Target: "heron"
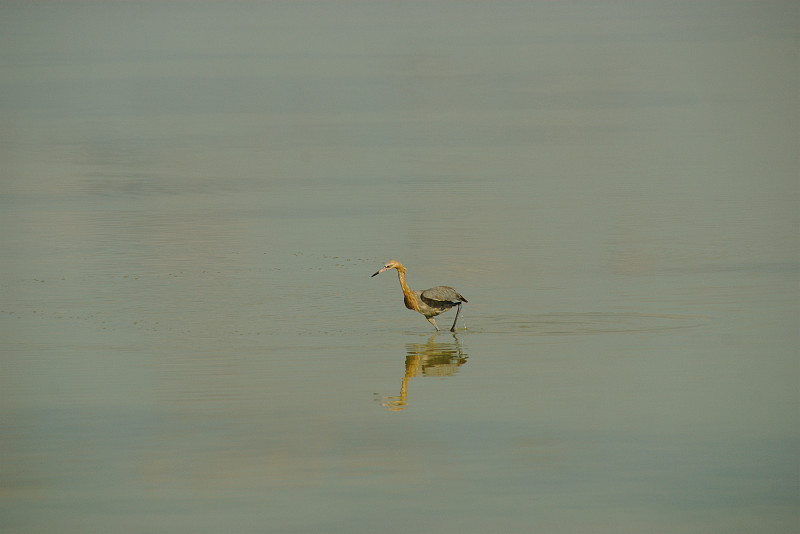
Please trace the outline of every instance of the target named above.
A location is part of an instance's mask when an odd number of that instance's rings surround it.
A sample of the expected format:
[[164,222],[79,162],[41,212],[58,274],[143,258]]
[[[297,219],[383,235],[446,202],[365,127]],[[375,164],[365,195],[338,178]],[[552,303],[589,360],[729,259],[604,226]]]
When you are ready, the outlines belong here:
[[423,314],[438,332],[440,330],[433,318],[457,305],[456,316],[450,331],[455,332],[456,323],[460,313],[462,303],[468,303],[466,299],[453,288],[448,286],[438,286],[423,290],[411,290],[405,279],[406,267],[396,260],[390,260],[378,271],[371,276],[373,277],[388,270],[396,269],[404,296],[405,307]]

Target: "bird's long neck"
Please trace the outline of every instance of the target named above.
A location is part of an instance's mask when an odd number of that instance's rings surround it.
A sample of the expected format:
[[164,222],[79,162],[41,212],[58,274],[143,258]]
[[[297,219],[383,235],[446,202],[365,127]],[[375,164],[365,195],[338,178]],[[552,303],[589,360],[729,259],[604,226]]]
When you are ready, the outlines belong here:
[[398,276],[402,290],[404,294],[404,299],[406,307],[415,311],[419,311],[419,307],[416,296],[413,291],[409,287],[405,279],[405,271],[397,268]]

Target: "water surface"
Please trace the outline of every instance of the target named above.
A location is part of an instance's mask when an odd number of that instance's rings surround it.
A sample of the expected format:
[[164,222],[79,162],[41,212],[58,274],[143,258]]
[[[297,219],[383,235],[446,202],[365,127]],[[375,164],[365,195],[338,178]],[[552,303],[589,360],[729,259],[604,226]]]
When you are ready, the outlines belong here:
[[[4,3],[0,8],[0,248],[0,412],[2,416],[0,526],[7,533],[54,532],[520,532],[798,532],[798,466],[798,200],[798,5],[794,2],[666,2],[318,3]],[[370,277],[389,258],[404,262],[412,288],[451,284],[469,299],[459,331],[434,333],[424,318],[405,309],[394,272]]]

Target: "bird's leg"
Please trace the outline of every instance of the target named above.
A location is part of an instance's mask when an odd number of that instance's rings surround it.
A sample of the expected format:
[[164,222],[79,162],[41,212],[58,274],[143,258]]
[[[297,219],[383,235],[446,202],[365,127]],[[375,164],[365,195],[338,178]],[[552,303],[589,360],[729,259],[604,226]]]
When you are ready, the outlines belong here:
[[461,309],[461,303],[459,302],[457,306],[457,310],[454,322],[450,330],[451,332],[455,332],[456,323],[458,319]]
[[433,326],[436,330],[437,331],[439,331],[439,329],[433,317],[426,317],[427,319]]

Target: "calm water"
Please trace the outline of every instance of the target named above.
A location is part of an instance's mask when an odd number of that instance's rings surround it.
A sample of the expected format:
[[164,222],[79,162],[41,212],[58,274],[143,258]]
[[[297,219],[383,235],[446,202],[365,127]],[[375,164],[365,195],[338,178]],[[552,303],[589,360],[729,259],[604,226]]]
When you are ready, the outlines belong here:
[[[1,3],[0,8],[0,334],[0,529],[5,533],[91,532],[248,533],[531,533],[797,533],[800,526],[798,389],[799,221],[798,3],[750,2],[99,3]],[[424,318],[405,309],[395,272],[369,278],[389,258],[405,262],[412,288],[451,284],[468,298],[462,330],[434,334]],[[453,311],[438,320],[449,327]]]

